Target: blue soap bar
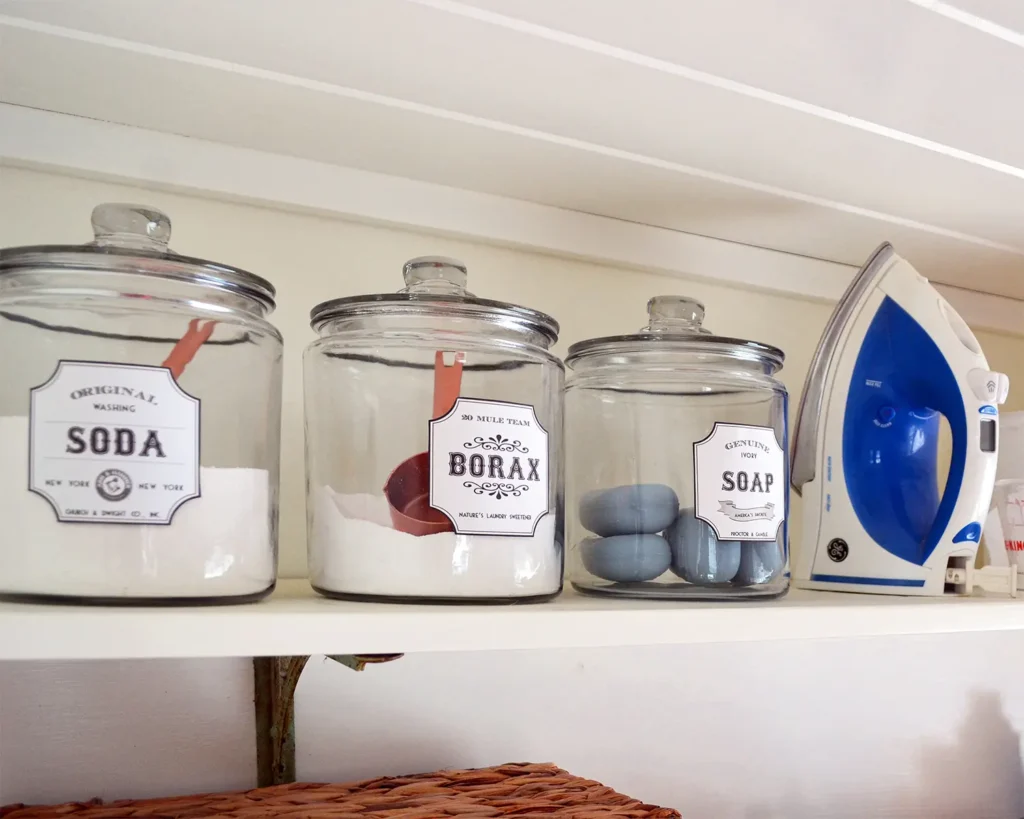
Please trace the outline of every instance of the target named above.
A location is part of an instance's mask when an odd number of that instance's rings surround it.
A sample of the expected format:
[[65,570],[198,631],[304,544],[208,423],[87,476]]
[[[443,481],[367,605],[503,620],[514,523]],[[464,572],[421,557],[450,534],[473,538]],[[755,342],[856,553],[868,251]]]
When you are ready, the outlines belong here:
[[592,491],[584,494],[579,503],[579,521],[587,530],[603,537],[647,533],[651,534],[661,532],[671,525],[679,510],[679,499],[673,488],[660,484],[637,484]]
[[615,582],[640,582],[653,580],[668,570],[671,562],[671,553],[668,542],[658,534],[635,534],[598,538],[587,538],[580,543],[579,548],[584,567],[595,576]]
[[672,571],[689,582],[702,585],[715,585],[727,583],[735,577],[740,569],[741,555],[741,544],[737,541],[718,541],[713,529],[705,522],[696,518],[692,509],[683,509],[672,526],[665,534],[670,544],[672,555]]
[[779,575],[783,567],[783,560],[781,546],[775,541],[742,543],[742,552],[739,571],[734,579],[735,583],[741,585],[752,585],[768,583]]

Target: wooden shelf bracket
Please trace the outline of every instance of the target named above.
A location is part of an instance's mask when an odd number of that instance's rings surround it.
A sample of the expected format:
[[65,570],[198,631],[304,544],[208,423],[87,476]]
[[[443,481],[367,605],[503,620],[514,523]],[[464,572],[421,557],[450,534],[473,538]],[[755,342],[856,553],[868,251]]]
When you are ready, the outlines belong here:
[[[262,787],[293,782],[296,778],[296,763],[294,697],[298,682],[309,659],[308,655],[254,658],[254,697],[257,759],[257,786]],[[328,655],[329,658],[356,671],[363,671],[367,665],[387,662],[400,658],[402,654],[368,654],[364,655]]]

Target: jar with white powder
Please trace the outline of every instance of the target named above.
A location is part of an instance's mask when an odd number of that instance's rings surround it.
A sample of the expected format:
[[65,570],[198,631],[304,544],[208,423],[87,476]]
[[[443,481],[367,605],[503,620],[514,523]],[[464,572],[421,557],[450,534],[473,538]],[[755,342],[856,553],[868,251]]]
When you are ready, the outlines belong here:
[[460,261],[424,256],[404,266],[405,288],[396,293],[335,299],[313,308],[311,324],[320,336],[305,352],[305,389],[309,566],[313,587],[327,596],[376,600],[515,602],[545,600],[558,593],[562,585],[561,398],[565,368],[548,349],[557,340],[558,324],[548,315],[511,304],[479,298],[466,290],[467,271]]
[[0,596],[17,599],[136,604],[191,604],[240,602],[258,599],[274,588],[276,569],[282,339],[266,318],[274,306],[274,288],[263,279],[228,265],[178,255],[167,248],[171,223],[165,214],[145,206],[106,204],[93,210],[94,241],[87,244],[17,247],[0,250]]

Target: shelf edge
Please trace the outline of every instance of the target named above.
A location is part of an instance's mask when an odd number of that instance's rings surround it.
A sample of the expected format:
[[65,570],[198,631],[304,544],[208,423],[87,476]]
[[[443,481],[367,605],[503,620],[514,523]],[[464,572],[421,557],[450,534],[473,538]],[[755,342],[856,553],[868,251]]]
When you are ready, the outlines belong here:
[[850,601],[845,594],[833,603],[815,599],[754,605],[655,606],[590,608],[588,602],[565,598],[555,603],[532,607],[437,608],[340,604],[314,600],[311,595],[301,600],[287,599],[224,609],[87,609],[5,605],[0,612],[0,660],[17,661],[286,656],[300,654],[337,654],[609,648],[627,646],[678,646],[694,644],[866,638],[1024,630],[1024,605],[1019,601]]

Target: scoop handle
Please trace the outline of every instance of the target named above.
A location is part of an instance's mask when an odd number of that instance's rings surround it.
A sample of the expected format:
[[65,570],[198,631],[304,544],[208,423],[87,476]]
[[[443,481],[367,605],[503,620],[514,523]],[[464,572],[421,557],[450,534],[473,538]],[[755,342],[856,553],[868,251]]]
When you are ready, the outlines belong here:
[[465,352],[454,352],[454,363],[450,365],[445,364],[443,351],[436,351],[435,356],[433,406],[433,418],[438,418],[444,415],[452,408],[460,394],[462,373],[465,356]]
[[192,360],[200,348],[211,336],[216,325],[216,321],[209,321],[200,327],[200,319],[192,319],[185,334],[174,346],[162,366],[167,367],[176,380],[181,376],[185,368]]

